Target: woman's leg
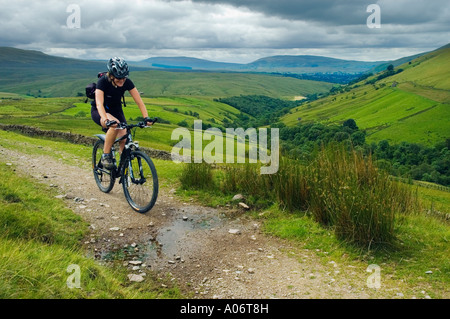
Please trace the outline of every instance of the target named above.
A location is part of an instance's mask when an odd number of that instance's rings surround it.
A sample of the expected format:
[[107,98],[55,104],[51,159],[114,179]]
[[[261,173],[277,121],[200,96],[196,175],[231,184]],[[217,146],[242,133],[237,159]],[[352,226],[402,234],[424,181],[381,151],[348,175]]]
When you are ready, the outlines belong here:
[[[104,153],[106,154],[111,153],[111,150],[112,146],[117,138],[121,138],[122,137],[126,134],[126,130],[122,129],[118,130],[113,126],[114,127],[110,127],[106,133],[104,148]],[[118,119],[114,116],[109,113],[107,113],[107,119],[110,121],[115,121],[118,123],[123,122]],[[123,150],[125,145],[125,140],[120,141],[120,149],[119,151],[121,154]],[[103,127],[106,128],[106,126]]]

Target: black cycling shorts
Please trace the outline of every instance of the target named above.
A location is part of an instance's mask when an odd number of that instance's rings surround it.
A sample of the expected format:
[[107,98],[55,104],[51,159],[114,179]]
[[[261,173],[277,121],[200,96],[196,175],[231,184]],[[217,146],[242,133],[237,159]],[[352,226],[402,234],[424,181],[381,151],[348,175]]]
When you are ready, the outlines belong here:
[[[100,122],[101,118],[95,103],[92,103],[91,112],[91,117],[96,124],[100,126],[102,126]],[[120,123],[127,123],[123,110],[121,110],[118,112],[111,112],[107,110],[105,111],[109,114],[110,114],[119,120]]]

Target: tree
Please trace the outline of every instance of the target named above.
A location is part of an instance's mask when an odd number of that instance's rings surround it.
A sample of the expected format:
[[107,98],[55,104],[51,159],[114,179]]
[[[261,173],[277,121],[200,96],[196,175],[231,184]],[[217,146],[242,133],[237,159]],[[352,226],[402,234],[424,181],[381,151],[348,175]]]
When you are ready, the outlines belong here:
[[351,139],[354,145],[357,146],[363,146],[365,143],[365,133],[361,131],[357,131],[351,135]]
[[344,127],[347,127],[353,130],[358,130],[358,127],[355,121],[356,120],[351,119],[347,119],[349,120],[346,120],[343,124]]

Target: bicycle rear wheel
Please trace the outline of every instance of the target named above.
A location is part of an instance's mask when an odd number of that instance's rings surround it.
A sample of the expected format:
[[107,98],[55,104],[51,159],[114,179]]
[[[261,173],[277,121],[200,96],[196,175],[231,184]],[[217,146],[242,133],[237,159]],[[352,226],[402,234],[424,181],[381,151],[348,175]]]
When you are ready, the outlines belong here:
[[122,171],[122,184],[124,193],[127,200],[131,207],[136,211],[140,213],[145,213],[152,209],[156,202],[159,189],[158,178],[155,166],[149,156],[140,151],[132,151]]
[[104,143],[102,140],[97,140],[95,143],[93,148],[92,161],[94,177],[97,185],[102,192],[107,193],[111,192],[113,188],[115,183],[115,179],[114,174],[112,171],[105,169],[101,163],[101,158],[103,153]]

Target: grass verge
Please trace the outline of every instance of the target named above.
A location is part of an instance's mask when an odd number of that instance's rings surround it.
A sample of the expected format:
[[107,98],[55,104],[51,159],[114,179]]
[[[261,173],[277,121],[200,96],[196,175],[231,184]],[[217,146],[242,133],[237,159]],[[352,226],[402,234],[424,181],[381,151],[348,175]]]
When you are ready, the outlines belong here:
[[[116,299],[181,298],[180,293],[177,288],[162,289],[156,279],[149,276],[141,283],[131,283],[128,278],[126,268],[118,266],[104,266],[87,257],[80,243],[88,229],[87,225],[81,218],[65,207],[62,200],[55,199],[52,190],[16,173],[13,166],[0,162],[0,205],[1,209],[0,220],[0,299],[78,299],[82,298],[103,299]],[[70,269],[71,264],[79,267],[79,284],[75,288],[67,282],[73,283],[75,273]]]

